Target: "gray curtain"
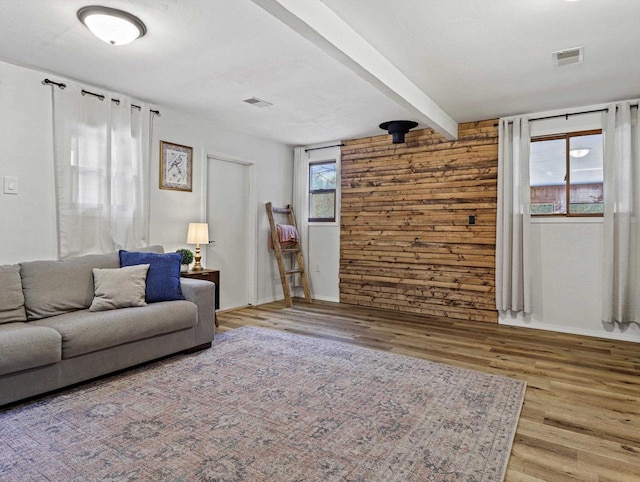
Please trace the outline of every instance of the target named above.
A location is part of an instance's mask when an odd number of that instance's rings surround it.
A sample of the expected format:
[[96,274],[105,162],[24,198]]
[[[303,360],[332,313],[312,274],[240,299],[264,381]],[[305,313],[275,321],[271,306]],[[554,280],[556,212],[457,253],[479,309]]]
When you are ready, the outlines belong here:
[[640,218],[640,171],[638,150],[639,140],[638,115],[636,107],[632,109],[628,101],[610,105],[604,116],[604,203],[603,278],[603,307],[602,320],[608,323],[617,322],[624,323],[640,321]]
[[498,198],[496,244],[496,306],[499,311],[503,311],[531,313],[529,250],[530,216],[529,212],[530,198],[530,180],[529,166],[530,144],[529,121],[525,116],[512,119],[500,119],[499,128],[498,173]]

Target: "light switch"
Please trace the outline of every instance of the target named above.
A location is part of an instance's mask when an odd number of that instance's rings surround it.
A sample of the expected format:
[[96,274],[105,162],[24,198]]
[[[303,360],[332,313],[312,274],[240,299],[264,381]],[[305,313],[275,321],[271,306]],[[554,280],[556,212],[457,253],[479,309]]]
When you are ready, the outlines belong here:
[[9,176],[4,176],[4,194],[18,194],[18,179],[17,177]]

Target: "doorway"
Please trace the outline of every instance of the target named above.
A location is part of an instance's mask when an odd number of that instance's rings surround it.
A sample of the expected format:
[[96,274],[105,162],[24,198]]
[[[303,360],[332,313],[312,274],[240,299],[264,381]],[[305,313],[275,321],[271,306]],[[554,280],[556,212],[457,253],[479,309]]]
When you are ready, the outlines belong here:
[[226,310],[255,304],[256,279],[255,234],[256,218],[253,207],[253,164],[245,162],[208,155],[207,176],[207,218],[211,239],[215,242],[207,246],[207,268],[220,269],[220,310]]

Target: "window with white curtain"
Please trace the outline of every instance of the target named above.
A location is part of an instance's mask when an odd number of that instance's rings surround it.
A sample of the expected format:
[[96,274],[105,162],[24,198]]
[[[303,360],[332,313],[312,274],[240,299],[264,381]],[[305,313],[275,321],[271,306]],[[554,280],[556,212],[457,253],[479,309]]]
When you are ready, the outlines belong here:
[[309,165],[309,222],[335,222],[336,218],[336,191],[337,181],[336,160],[312,162]]
[[53,86],[53,128],[59,258],[85,254],[111,252],[118,249],[133,249],[148,245],[149,200],[148,165],[153,114],[145,104],[136,101],[135,107],[127,96],[106,94],[87,96],[81,86],[69,82],[65,90]]
[[[104,187],[100,181],[106,176],[106,167],[104,163],[105,152],[99,155],[104,147],[98,141],[101,134],[97,127],[86,125],[79,125],[77,134],[71,139],[72,145],[70,158],[71,172],[72,201],[78,210],[95,210],[103,208],[105,198]],[[103,161],[102,168],[99,161]]]

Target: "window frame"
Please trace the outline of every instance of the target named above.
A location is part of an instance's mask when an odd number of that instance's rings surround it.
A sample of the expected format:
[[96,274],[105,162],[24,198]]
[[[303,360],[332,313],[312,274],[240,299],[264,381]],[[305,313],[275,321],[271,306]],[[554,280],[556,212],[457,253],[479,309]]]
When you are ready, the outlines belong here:
[[[531,218],[578,218],[603,217],[605,213],[570,213],[571,186],[570,171],[571,164],[570,149],[570,138],[583,136],[600,134],[604,143],[603,129],[592,129],[587,130],[537,136],[530,139],[531,143],[535,142],[557,140],[565,139],[565,199],[566,213],[560,213],[545,214],[545,213],[534,214],[530,212]],[[529,189],[532,190],[531,182],[529,182]],[[603,154],[603,169],[605,160]],[[603,180],[603,190],[604,188],[604,178]]]
[[[308,181],[307,185],[308,197],[308,208],[307,217],[308,223],[336,223],[337,202],[337,194],[336,196],[338,181],[338,163],[336,159],[325,159],[327,160],[309,161],[308,164]],[[324,165],[331,165],[332,163],[335,167],[336,176],[335,187],[332,189],[321,189],[313,190],[311,189],[312,177],[312,170],[313,166]],[[311,217],[312,199],[313,194],[327,194],[332,192],[333,196],[333,216],[325,218],[315,218]]]

